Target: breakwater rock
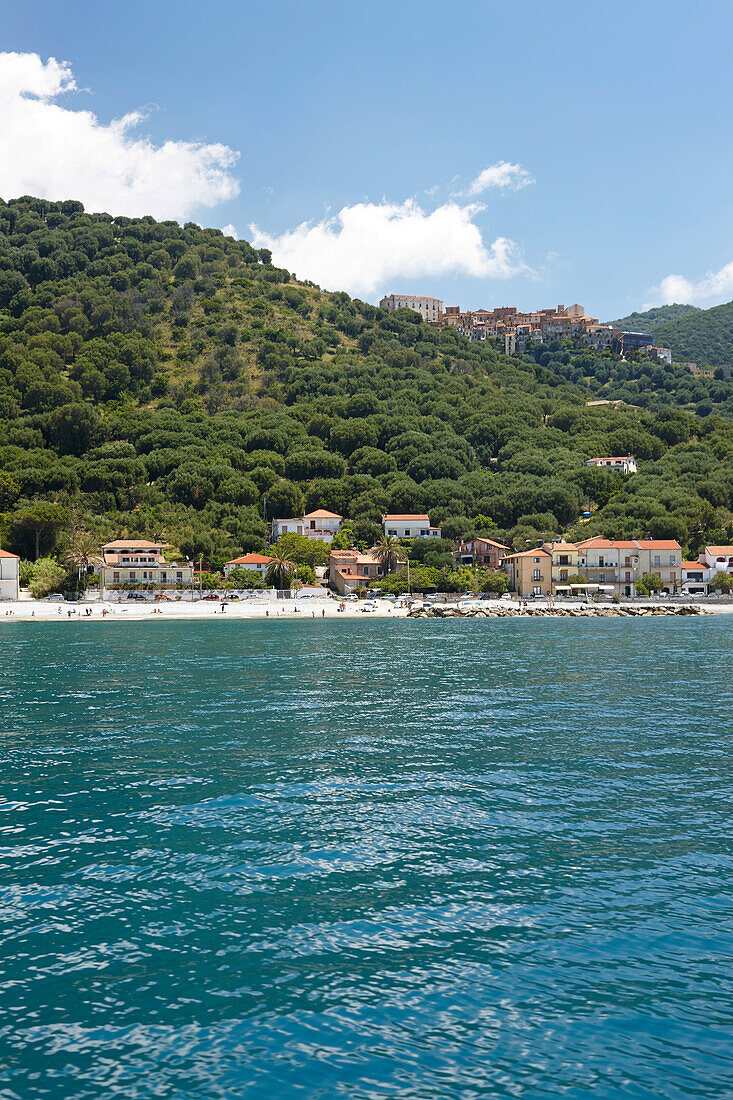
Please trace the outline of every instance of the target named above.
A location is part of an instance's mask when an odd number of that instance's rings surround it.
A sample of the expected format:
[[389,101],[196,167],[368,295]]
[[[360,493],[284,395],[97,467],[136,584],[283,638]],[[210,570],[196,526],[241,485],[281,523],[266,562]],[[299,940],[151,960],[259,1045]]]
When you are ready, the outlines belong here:
[[620,605],[606,606],[553,607],[529,605],[525,608],[496,605],[496,606],[461,608],[444,605],[438,605],[427,608],[414,608],[407,613],[409,618],[506,618],[529,617],[594,617],[643,617],[709,615],[714,613],[707,609],[694,605],[629,606]]

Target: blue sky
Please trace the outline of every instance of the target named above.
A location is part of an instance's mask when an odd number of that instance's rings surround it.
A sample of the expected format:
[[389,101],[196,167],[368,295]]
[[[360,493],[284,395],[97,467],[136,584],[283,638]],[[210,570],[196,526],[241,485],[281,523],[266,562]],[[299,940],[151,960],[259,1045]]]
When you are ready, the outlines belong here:
[[[185,0],[123,4],[26,0],[2,5],[0,48],[4,55],[39,54],[42,71],[0,65],[0,96],[14,96],[18,112],[0,110],[0,196],[13,198],[12,188],[43,190],[51,197],[81,197],[88,207],[135,213],[141,201],[158,217],[188,217],[266,243],[296,274],[374,300],[391,290],[430,294],[466,308],[514,303],[525,308],[577,301],[605,320],[651,303],[683,299],[707,306],[733,298],[733,220],[730,46],[733,10],[728,2],[546,3],[541,2],[377,5],[312,0],[193,4]],[[466,194],[484,168],[502,163],[517,166],[507,185]],[[68,62],[65,93],[49,80],[48,57]],[[138,112],[121,133],[109,128],[111,121]],[[93,123],[79,129],[81,111],[94,112]]]

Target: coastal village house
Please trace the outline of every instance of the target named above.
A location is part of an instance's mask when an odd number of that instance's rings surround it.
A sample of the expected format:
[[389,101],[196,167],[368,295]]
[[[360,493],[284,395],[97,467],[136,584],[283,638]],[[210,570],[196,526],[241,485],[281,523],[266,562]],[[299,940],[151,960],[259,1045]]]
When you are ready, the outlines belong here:
[[552,594],[569,594],[570,590],[568,582],[571,576],[578,574],[580,553],[577,545],[560,541],[545,544],[543,548],[550,554],[551,564]]
[[428,514],[388,514],[382,516],[382,524],[385,535],[400,538],[441,538],[441,528],[431,526]]
[[193,565],[189,562],[183,564],[167,561],[164,552],[169,547],[163,542],[139,539],[120,539],[102,546],[102,562],[99,568],[100,576],[100,588],[103,595],[105,589],[127,586],[153,585],[157,588],[172,588],[191,585],[193,578]]
[[342,516],[324,509],[318,509],[297,518],[287,519],[274,519],[272,525],[272,537],[274,542],[283,534],[298,534],[315,541],[331,542],[341,526]]
[[718,572],[723,572],[733,576],[733,546],[706,546],[699,556],[700,561],[704,563],[709,572],[708,580],[713,580]]
[[685,595],[690,595],[707,594],[708,590],[708,571],[704,563],[699,561],[689,561],[683,560],[681,564],[682,574],[682,590]]
[[223,571],[225,577],[228,577],[233,571],[238,569],[255,572],[259,575],[260,579],[264,579],[269,567],[274,560],[272,557],[256,553],[250,553],[231,560],[224,564]]
[[552,556],[546,549],[538,547],[526,551],[508,555],[503,558],[502,565],[509,578],[510,587],[519,597],[538,596],[548,596],[552,594]]
[[586,465],[600,468],[604,468],[625,475],[629,475],[638,472],[638,466],[635,458],[631,455],[621,456],[598,457],[587,460]]
[[675,540],[636,540],[640,550],[639,569],[640,575],[647,573],[655,573],[661,580],[663,585],[662,592],[671,595],[679,592],[682,582],[682,552],[680,544]]
[[502,561],[512,548],[490,539],[477,537],[473,539],[461,541],[458,546],[453,552],[453,556],[457,564],[467,564],[494,570],[499,569]]
[[589,583],[607,589],[611,586],[615,595],[631,597],[634,593],[634,582],[639,578],[640,548],[634,540],[614,540],[595,537],[578,543],[579,557],[579,570]]
[[19,600],[19,556],[4,550],[0,550],[0,600]]
[[359,587],[366,586],[383,577],[384,573],[382,565],[372,552],[363,553],[353,550],[332,550],[329,559],[329,581],[332,587],[339,593],[343,595],[352,593]]

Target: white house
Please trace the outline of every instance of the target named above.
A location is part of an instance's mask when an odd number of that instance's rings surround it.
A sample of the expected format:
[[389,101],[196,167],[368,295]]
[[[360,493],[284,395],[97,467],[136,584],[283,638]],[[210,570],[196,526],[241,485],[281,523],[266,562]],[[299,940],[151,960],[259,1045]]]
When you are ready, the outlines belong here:
[[318,509],[297,518],[283,519],[274,519],[272,525],[272,536],[275,541],[283,534],[298,534],[315,541],[331,542],[335,534],[337,534],[342,522],[342,516],[324,509]]
[[256,553],[252,553],[244,555],[225,563],[223,570],[225,577],[230,575],[234,570],[239,569],[255,572],[259,575],[260,579],[264,579],[270,564],[275,560],[272,557]]
[[120,539],[102,546],[102,563],[100,567],[100,587],[103,594],[106,588],[117,589],[123,585],[152,585],[158,588],[170,588],[191,585],[193,577],[193,566],[189,561],[185,564],[167,561],[163,551],[168,547],[164,542],[142,539]]
[[428,514],[388,514],[382,516],[382,524],[385,535],[401,538],[441,538],[441,528],[431,526]]
[[612,471],[627,475],[637,473],[638,467],[635,458],[630,455],[625,456],[620,456],[598,457],[587,460],[586,465],[602,468],[606,468]]
[[687,561],[683,560],[681,564],[682,574],[682,590],[685,595],[700,594],[707,594],[708,588],[708,579],[709,571],[704,563],[699,561]]
[[19,556],[4,550],[0,550],[0,599],[17,601],[19,597]]
[[699,556],[701,562],[703,562],[709,571],[709,580],[714,580],[717,573],[724,572],[733,575],[733,545],[726,546],[706,546]]

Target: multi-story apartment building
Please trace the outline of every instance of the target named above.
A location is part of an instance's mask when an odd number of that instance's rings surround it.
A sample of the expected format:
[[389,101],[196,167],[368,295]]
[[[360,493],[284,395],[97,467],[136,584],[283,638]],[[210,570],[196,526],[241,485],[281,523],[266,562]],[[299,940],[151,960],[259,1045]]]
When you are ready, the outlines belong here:
[[[354,550],[332,550],[329,559],[329,582],[336,591],[343,595],[352,593],[358,588],[367,586],[371,582],[380,579],[384,576],[384,570],[382,564],[373,552],[361,553]],[[399,572],[403,567],[400,563],[395,571]]]
[[506,555],[502,560],[502,567],[509,577],[509,586],[519,597],[538,596],[548,596],[552,594],[552,556],[546,549],[539,547],[525,551]]
[[551,543],[546,543],[543,547],[550,556],[551,560],[551,577],[553,594],[564,591],[569,591],[568,586],[569,579],[579,573],[579,564],[580,552],[576,544],[558,541]]
[[414,311],[420,314],[424,320],[434,324],[440,324],[443,310],[443,302],[437,298],[400,294],[392,294],[382,298],[379,303],[380,308],[391,310],[406,308]]
[[477,537],[473,539],[461,541],[453,551],[453,556],[457,564],[467,564],[494,570],[500,568],[502,561],[510,551],[510,547],[487,538]]
[[441,538],[441,528],[431,526],[429,516],[425,514],[388,514],[382,516],[382,524],[385,535],[401,538]]
[[588,583],[606,588],[613,586],[614,595],[630,597],[634,595],[634,583],[639,578],[640,550],[638,542],[630,540],[615,540],[596,537],[577,543],[579,554],[578,567],[580,574],[585,577]]
[[190,561],[183,564],[167,560],[164,551],[171,548],[161,541],[138,539],[119,539],[102,546],[102,562],[99,568],[101,594],[106,589],[114,589],[125,586],[152,585],[157,588],[172,588],[191,585],[193,578],[193,565]]
[[682,583],[682,552],[680,544],[675,540],[636,540],[640,550],[639,561],[639,574],[654,573],[661,579],[663,587],[663,593],[672,595],[679,591]]

